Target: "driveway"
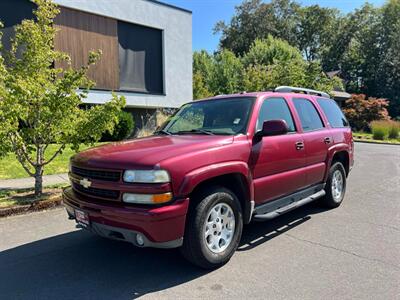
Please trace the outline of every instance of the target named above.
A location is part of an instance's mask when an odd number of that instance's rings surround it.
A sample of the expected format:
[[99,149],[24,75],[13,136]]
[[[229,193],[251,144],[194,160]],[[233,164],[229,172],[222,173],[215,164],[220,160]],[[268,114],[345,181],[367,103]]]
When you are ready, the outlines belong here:
[[46,299],[131,299],[136,297],[189,299],[194,298],[218,299],[222,298],[301,299],[400,299],[400,146],[395,146],[356,143],[356,164],[349,178],[347,194],[343,206],[334,210],[321,210],[313,203],[269,222],[251,224],[245,227],[240,248],[229,263],[220,269],[209,272],[197,269],[182,259],[176,250],[138,249],[126,243],[103,239],[74,228],[74,223],[67,220],[66,215],[62,209],[58,209],[0,220],[0,298],[5,299],[35,298]]

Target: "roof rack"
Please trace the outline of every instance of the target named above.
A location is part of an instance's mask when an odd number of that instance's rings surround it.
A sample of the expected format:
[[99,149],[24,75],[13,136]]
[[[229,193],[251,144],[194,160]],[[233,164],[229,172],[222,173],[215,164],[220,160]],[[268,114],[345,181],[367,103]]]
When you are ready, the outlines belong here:
[[284,92],[282,93],[290,92],[304,93],[306,94],[315,95],[327,98],[330,98],[329,94],[325,92],[314,90],[305,88],[286,86],[280,86],[274,89],[275,92]]

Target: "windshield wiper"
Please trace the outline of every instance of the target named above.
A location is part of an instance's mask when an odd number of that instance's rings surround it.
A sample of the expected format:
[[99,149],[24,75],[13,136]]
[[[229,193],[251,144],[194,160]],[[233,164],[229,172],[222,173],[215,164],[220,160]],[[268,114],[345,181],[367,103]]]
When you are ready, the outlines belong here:
[[153,132],[156,134],[160,134],[171,135],[173,134],[169,132],[164,130],[160,130]]
[[193,129],[191,130],[178,131],[177,134],[194,133],[202,133],[208,135],[215,135],[212,131],[203,129]]

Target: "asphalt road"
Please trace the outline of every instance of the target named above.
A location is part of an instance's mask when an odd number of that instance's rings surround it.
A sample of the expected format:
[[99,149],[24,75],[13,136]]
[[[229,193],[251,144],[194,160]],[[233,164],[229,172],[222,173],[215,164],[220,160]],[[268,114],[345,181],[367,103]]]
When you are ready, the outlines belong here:
[[89,299],[172,298],[184,299],[199,298],[218,299],[225,298],[242,299],[246,298],[279,299],[400,299],[400,146],[358,144],[356,146],[356,164],[349,178],[347,195],[341,208],[329,211],[321,210],[313,203],[272,221],[263,223],[254,223],[245,227],[240,249],[226,266],[214,271],[208,272],[197,269],[182,259],[177,250],[139,249],[126,243],[106,240],[74,228],[74,223],[67,220],[63,209],[7,218],[0,221],[0,299]]

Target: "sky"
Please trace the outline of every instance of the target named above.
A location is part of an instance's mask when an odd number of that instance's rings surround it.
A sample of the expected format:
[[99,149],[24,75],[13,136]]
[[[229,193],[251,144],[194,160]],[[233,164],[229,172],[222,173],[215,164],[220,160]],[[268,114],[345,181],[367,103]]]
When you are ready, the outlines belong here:
[[[240,0],[161,0],[159,1],[190,10],[193,12],[193,51],[204,49],[210,52],[217,50],[220,37],[221,36],[213,34],[213,28],[218,21],[222,20],[229,22],[234,13],[236,6],[243,2]],[[366,0],[297,0],[303,5],[310,5],[319,4],[320,6],[327,7],[336,8],[344,13],[348,13],[364,4]],[[376,6],[381,6],[386,0],[369,0],[368,2]]]

